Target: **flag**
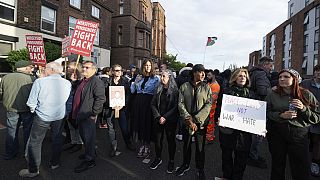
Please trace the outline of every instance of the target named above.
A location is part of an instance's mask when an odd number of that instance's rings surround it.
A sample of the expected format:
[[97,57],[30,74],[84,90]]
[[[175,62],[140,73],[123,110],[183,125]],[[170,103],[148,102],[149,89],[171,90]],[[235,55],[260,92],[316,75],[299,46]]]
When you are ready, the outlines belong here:
[[208,37],[207,43],[206,46],[213,46],[211,45],[215,44],[215,42],[217,39],[217,37]]

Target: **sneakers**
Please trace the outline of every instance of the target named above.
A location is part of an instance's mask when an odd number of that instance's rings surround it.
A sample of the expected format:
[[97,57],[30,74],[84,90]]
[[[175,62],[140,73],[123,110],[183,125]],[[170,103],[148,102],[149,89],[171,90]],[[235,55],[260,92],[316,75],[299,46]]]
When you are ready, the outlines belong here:
[[112,147],[111,148],[109,154],[110,157],[112,157],[116,156],[116,149]]
[[320,175],[320,169],[318,164],[316,163],[312,163],[311,166],[311,175],[314,176],[319,177]]
[[176,137],[177,140],[182,141],[183,140],[183,136],[179,134],[177,134]]
[[150,168],[150,169],[154,170],[158,168],[157,167],[161,164],[162,164],[162,160],[159,158],[157,158],[151,163]]
[[198,169],[197,175],[199,179],[200,180],[205,180],[206,179],[205,174],[203,169],[199,170]]
[[144,159],[145,158],[149,157],[150,153],[150,148],[149,147],[145,147],[143,154]]
[[96,166],[95,161],[93,160],[89,161],[84,161],[78,166],[74,169],[75,173],[80,173]]
[[32,178],[37,176],[38,174],[39,176],[39,171],[35,173],[28,172],[30,171],[27,169],[22,169],[19,173],[20,176],[24,178]]
[[51,170],[54,170],[60,167],[60,165],[58,164],[54,165],[50,165]]
[[179,177],[184,175],[184,173],[190,170],[190,165],[184,164],[180,167],[177,167],[176,172],[175,171],[176,176],[180,176]]
[[167,171],[168,174],[172,174],[174,170],[174,162],[173,161],[169,161]]
[[257,160],[255,159],[251,159],[253,158],[249,157],[247,163],[247,165],[257,167],[262,169],[266,169],[267,168],[267,164],[265,160],[261,157],[260,156]]
[[142,145],[139,149],[139,150],[137,154],[138,159],[139,158],[142,158],[143,156],[144,151],[145,147],[143,146]]

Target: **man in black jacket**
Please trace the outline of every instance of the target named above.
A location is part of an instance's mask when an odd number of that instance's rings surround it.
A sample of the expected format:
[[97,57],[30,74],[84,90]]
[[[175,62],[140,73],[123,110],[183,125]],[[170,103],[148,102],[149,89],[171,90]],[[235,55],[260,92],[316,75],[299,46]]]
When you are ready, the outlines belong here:
[[75,172],[79,173],[84,171],[95,166],[95,145],[96,129],[95,122],[96,124],[97,115],[103,111],[103,105],[106,100],[104,83],[97,77],[95,75],[97,68],[95,63],[90,61],[85,61],[83,64],[83,75],[84,77],[81,82],[78,86],[75,93],[73,102],[72,113],[72,118],[76,120],[79,126],[80,135],[84,143],[85,149],[85,154],[79,156],[79,158],[84,160],[80,165],[75,168]]
[[[271,91],[271,81],[270,83],[271,76],[270,71],[272,70],[273,64],[273,60],[267,57],[263,57],[259,60],[259,64],[251,69],[250,72],[251,87],[250,90],[250,98],[258,100],[264,101],[269,91]],[[263,139],[263,137],[257,135],[253,135],[251,147],[249,156],[248,165],[249,165],[261,168],[267,168],[266,160],[260,156],[259,155],[259,147]]]

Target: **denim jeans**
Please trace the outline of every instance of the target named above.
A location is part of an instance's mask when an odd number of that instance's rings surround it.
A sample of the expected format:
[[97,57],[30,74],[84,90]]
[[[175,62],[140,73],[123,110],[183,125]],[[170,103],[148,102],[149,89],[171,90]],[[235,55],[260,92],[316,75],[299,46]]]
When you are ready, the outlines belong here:
[[39,171],[39,167],[41,162],[41,153],[42,143],[45,137],[46,133],[50,126],[51,126],[52,135],[52,154],[51,159],[50,161],[52,165],[56,165],[60,163],[60,159],[62,144],[62,139],[63,119],[50,122],[48,121],[44,121],[39,117],[36,114],[31,130],[30,137],[27,144],[26,156],[28,163],[28,168],[31,173],[34,173]]
[[263,140],[263,137],[258,135],[254,135],[253,133],[252,138],[252,142],[250,150],[250,154],[249,155],[251,159],[258,160],[259,156],[259,147],[260,147]]
[[79,129],[77,128],[76,130],[71,123],[67,120],[65,121],[67,121],[70,133],[71,140],[71,144],[83,144],[82,140],[80,136]]
[[79,126],[79,131],[80,135],[85,147],[85,161],[94,161],[95,159],[96,153],[95,149],[96,131],[96,119],[98,118],[93,119],[89,117],[86,119],[78,120]]
[[[127,121],[125,109],[121,109],[119,113],[119,117],[118,121],[121,131],[123,137],[126,144],[130,143],[130,138],[129,125]],[[108,127],[107,132],[109,136],[111,142],[112,148],[117,149],[117,140],[116,136],[115,125],[114,126],[115,120],[114,113],[112,113],[112,117],[111,118],[107,118],[107,123]]]
[[21,113],[7,111],[7,131],[5,149],[5,155],[8,157],[12,157],[16,155],[19,151],[19,136],[18,138],[19,132],[19,128],[22,122],[23,126],[23,129],[24,151],[29,137],[33,119],[33,114],[30,112],[19,112]]

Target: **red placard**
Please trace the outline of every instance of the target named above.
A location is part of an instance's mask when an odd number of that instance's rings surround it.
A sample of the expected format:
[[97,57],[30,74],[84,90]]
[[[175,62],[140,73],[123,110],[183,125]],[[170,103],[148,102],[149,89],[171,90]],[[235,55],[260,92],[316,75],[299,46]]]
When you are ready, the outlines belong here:
[[44,47],[42,35],[26,35],[26,38],[27,48],[29,52],[30,59],[35,65],[44,66],[45,66],[46,62],[45,50]]
[[65,37],[62,41],[62,57],[66,57],[70,55],[70,52],[68,51],[69,49],[70,39],[68,35],[67,37]]
[[79,20],[79,18],[76,22],[76,26],[72,35],[70,42],[69,52],[72,53],[81,55],[89,57],[91,56],[92,49],[97,30],[99,26],[99,23],[83,20]]

